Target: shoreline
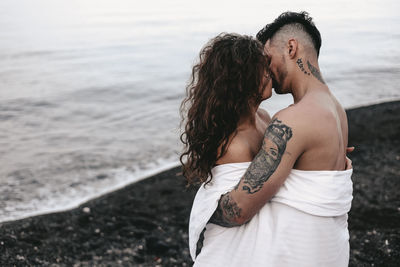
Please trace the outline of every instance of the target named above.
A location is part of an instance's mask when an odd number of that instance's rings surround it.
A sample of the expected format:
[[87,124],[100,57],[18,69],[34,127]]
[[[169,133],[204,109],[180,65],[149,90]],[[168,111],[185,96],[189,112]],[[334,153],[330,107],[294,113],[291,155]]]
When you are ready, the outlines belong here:
[[400,98],[384,98],[377,101],[373,101],[357,105],[356,105],[349,107],[345,108],[346,112],[349,111],[356,109],[360,109],[361,108],[385,104],[390,103],[400,102]]
[[85,203],[101,197],[108,194],[115,192],[125,187],[136,183],[142,180],[150,178],[159,174],[166,171],[176,168],[180,166],[180,161],[175,161],[177,162],[172,162],[161,165],[153,169],[143,170],[139,171],[138,173],[134,173],[134,181],[119,183],[112,187],[113,188],[102,189],[100,193],[93,194],[88,197],[77,200],[72,201],[73,204],[66,206],[49,210],[39,211],[28,213],[19,217],[14,219],[10,219],[0,220],[0,224],[3,223],[11,222],[26,219],[32,217],[46,215],[54,213],[66,212],[77,208]]
[[[11,222],[29,218],[32,217],[46,215],[54,213],[65,212],[75,209],[87,202],[91,201],[95,199],[103,196],[117,191],[123,188],[152,177],[163,172],[167,171],[180,166],[180,161],[174,161],[164,164],[160,165],[153,169],[142,170],[137,173],[132,174],[136,177],[131,181],[117,184],[111,188],[102,189],[100,193],[93,194],[87,197],[74,200],[71,204],[67,206],[59,207],[47,210],[31,212],[24,215],[18,216],[15,218],[0,220],[0,224],[3,223]],[[394,102],[400,102],[400,98],[398,99],[382,99],[378,101],[374,101],[346,108],[346,112],[357,109]]]
[[[185,266],[193,264],[188,253],[187,237],[187,226],[192,201],[196,192],[194,188],[185,190],[185,181],[179,174],[181,168],[175,167],[107,193],[91,200],[74,209],[0,223],[0,262],[9,265],[68,265],[87,266],[96,265],[155,266]],[[357,148],[350,156],[353,161],[354,170],[353,179],[353,200],[352,209],[349,214],[349,224],[351,251],[350,266],[362,266],[374,264],[378,266],[394,266],[400,258],[400,196],[398,192],[400,172],[400,106],[400,101],[393,101],[378,104],[346,109],[349,121],[349,144]]]

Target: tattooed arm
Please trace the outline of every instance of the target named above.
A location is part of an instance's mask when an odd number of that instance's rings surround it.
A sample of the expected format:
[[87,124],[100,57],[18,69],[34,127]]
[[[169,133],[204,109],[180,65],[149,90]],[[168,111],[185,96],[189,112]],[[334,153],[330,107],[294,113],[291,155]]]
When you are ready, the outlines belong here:
[[231,199],[231,197],[228,192],[220,198],[218,206],[212,217],[209,222],[212,223],[217,224],[224,227],[232,227],[241,225],[241,224],[234,221],[233,218],[236,218],[241,216],[241,210],[237,205],[235,201]]
[[217,208],[210,220],[211,223],[226,227],[232,227],[244,224],[252,218],[261,208],[268,201],[273,197],[288,175],[298,157],[302,152],[304,146],[301,141],[301,130],[297,131],[297,124],[291,120],[291,115],[287,120],[284,112],[283,116],[273,118],[265,133],[262,148],[253,160],[246,172],[234,189],[226,194],[222,195]]

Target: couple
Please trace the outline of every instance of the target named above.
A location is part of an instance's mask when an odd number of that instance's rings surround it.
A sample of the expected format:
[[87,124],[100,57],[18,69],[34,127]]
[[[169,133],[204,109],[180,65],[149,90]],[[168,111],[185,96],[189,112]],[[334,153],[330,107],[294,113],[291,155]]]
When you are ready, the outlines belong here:
[[[191,256],[195,262],[194,266],[308,266],[347,266],[349,259],[349,236],[347,226],[347,213],[350,209],[352,197],[351,162],[346,157],[348,128],[345,112],[327,86],[319,70],[318,58],[321,41],[320,33],[306,12],[287,12],[282,14],[272,23],[265,26],[257,35],[257,40],[250,37],[233,34],[221,34],[210,41],[201,51],[199,63],[193,67],[192,78],[187,88],[187,97],[182,104],[185,120],[185,128],[181,139],[186,146],[181,158],[184,174],[190,184],[202,183],[193,203],[189,227],[189,241]],[[278,94],[292,94],[295,103],[275,114],[271,119],[267,112],[259,108],[259,104],[271,96],[273,87]]]

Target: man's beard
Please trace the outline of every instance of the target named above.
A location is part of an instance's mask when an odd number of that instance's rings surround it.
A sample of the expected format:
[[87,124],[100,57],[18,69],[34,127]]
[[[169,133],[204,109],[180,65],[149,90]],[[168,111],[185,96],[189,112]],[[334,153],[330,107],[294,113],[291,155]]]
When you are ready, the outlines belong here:
[[274,89],[277,94],[284,94],[288,92],[284,92],[284,91],[282,88],[285,80],[288,74],[287,70],[285,66],[281,66],[283,67],[279,70],[278,69],[279,83],[276,79],[274,75],[272,75],[272,85]]
[[274,90],[277,94],[281,94],[283,93],[280,86],[276,80],[274,79],[276,78],[272,78],[272,86],[274,89]]

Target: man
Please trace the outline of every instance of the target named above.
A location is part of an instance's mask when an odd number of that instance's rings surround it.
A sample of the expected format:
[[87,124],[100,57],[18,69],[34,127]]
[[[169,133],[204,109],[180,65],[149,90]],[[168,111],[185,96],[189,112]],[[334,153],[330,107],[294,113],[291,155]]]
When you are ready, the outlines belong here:
[[257,38],[264,44],[264,49],[269,62],[274,91],[279,94],[293,94],[294,104],[278,112],[274,117],[265,134],[263,146],[234,190],[222,196],[219,205],[210,222],[226,226],[232,226],[244,224],[252,218],[266,202],[272,198],[284,182],[292,169],[307,170],[344,170],[346,163],[346,153],[348,130],[347,120],[345,111],[331,93],[320,72],[318,62],[319,51],[321,44],[321,38],[319,32],[306,13],[287,12],[279,16],[273,23],[269,24],[257,34]]
[[[240,226],[248,222],[276,195],[293,171],[302,171],[305,175],[314,173],[342,171],[346,169],[346,153],[348,130],[346,114],[344,110],[330,91],[323,78],[319,68],[318,59],[321,42],[320,33],[306,12],[299,13],[287,12],[279,16],[273,23],[269,24],[257,34],[257,38],[264,44],[264,50],[268,60],[274,89],[279,94],[292,94],[294,100],[293,104],[275,114],[265,133],[261,150],[255,157],[245,173],[233,190],[221,196],[216,209],[209,222],[224,227]],[[318,248],[319,244],[313,244],[310,254],[303,259],[311,260],[307,263],[299,261],[297,266],[347,266],[348,260],[348,248],[347,213],[351,200],[351,185],[347,184],[347,210],[342,211],[343,218],[340,222],[342,231],[338,236],[341,242],[332,241],[332,248],[343,247],[343,251],[336,254],[333,250],[332,257],[344,259],[338,260],[324,258],[321,262],[313,261],[313,254],[317,260],[316,253],[323,254]],[[301,253],[309,253],[305,248],[300,254],[301,244],[296,247],[296,252],[291,251],[291,243],[278,243],[283,248],[278,248],[274,256],[282,252],[283,258],[292,256],[292,263],[271,266],[292,266]],[[316,228],[305,223],[292,234],[301,234],[302,229]],[[312,236],[299,239],[305,241],[319,235],[318,232],[311,232]],[[334,227],[321,231],[335,231]],[[323,242],[324,237],[313,243]],[[287,227],[285,231],[289,231],[291,226]],[[303,222],[293,221],[294,224]],[[282,223],[275,220],[275,224]],[[272,241],[273,235],[268,238]],[[337,218],[333,214],[331,218]],[[348,175],[347,180],[351,183]],[[326,226],[322,224],[321,229]],[[331,215],[327,213],[327,218]]]

